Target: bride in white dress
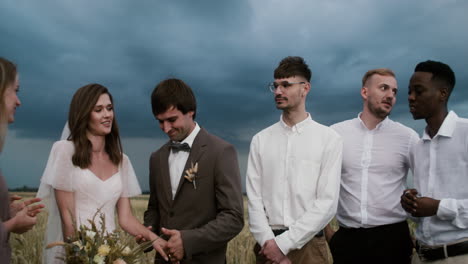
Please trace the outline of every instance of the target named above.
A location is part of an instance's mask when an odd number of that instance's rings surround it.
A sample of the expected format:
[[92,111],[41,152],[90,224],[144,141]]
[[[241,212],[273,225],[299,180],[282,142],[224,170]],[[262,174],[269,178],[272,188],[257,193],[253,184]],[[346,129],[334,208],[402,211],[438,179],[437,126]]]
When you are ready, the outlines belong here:
[[[155,240],[152,245],[164,258],[168,258],[163,250],[166,242],[141,224],[132,213],[129,197],[140,195],[141,191],[135,173],[128,157],[123,154],[117,125],[114,115],[112,97],[105,86],[97,84],[90,84],[79,89],[73,97],[70,107],[68,125],[70,133],[67,139],[55,142],[52,148],[37,196],[48,200],[49,217],[46,234],[46,243],[61,241],[71,236],[74,232],[73,221],[78,226],[82,224],[89,224],[87,220],[92,218],[99,208],[105,214],[106,222],[105,230],[111,232],[116,228],[114,216],[117,208],[117,216],[120,227],[131,235],[140,235],[149,240]],[[64,263],[56,257],[63,256],[64,252],[63,247],[55,247],[44,251],[44,263]]]

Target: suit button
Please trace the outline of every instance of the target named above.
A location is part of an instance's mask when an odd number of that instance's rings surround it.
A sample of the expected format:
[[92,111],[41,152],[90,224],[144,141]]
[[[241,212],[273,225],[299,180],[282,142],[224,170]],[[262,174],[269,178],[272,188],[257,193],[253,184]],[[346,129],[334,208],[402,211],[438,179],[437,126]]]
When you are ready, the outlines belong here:
[[169,214],[170,217],[173,217],[174,216],[174,212],[172,211],[170,211]]

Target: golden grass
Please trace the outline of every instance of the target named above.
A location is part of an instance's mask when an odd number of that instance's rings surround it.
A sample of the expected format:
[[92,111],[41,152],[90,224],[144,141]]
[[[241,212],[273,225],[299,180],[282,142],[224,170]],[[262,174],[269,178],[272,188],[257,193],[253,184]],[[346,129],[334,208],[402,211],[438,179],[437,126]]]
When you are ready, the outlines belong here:
[[[47,212],[43,212],[38,217],[38,222],[34,228],[28,232],[20,235],[16,234],[11,234],[10,239],[10,244],[12,248],[12,264],[41,264],[44,245],[44,238],[46,223]],[[245,224],[241,233],[229,242],[227,252],[227,263],[232,264],[244,264],[255,263],[255,258],[252,249],[255,241],[248,229],[247,212],[247,204],[245,198],[244,202],[245,216]],[[143,214],[147,207],[148,199],[148,195],[142,195],[131,199],[132,206],[134,214],[142,223],[143,220]],[[146,254],[146,262],[143,262],[149,264],[154,262],[154,251]],[[14,193],[24,198],[31,198],[35,196],[35,193]]]

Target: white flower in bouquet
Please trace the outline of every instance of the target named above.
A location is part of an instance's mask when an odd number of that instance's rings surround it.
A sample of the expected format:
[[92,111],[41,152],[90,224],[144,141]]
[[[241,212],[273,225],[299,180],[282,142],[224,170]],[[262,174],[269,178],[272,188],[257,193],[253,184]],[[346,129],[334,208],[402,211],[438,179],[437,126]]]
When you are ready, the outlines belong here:
[[83,249],[83,245],[82,242],[78,240],[79,241],[75,241],[71,244],[76,245],[81,251]]
[[96,255],[95,255],[93,259],[93,262],[97,264],[105,264],[104,259],[105,261],[105,257],[104,256]]
[[104,256],[104,257],[108,255],[111,250],[111,248],[106,244],[102,245],[98,248],[98,253],[100,256]]
[[96,232],[88,230],[87,232],[86,230],[86,236],[90,238],[90,239],[94,239],[94,238],[96,234]]
[[131,254],[131,250],[127,245],[123,250],[122,252],[123,256],[129,256]]
[[84,247],[84,251],[86,252],[90,252],[92,250],[93,246],[91,243],[86,242],[85,246]]

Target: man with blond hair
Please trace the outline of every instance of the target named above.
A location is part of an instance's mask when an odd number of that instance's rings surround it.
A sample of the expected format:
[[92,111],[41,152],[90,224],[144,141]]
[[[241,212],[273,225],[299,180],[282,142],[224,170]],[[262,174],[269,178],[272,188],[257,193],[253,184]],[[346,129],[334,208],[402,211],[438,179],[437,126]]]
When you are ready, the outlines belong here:
[[346,263],[409,263],[413,248],[408,226],[406,221],[407,215],[400,205],[400,196],[406,185],[406,179],[410,162],[409,158],[411,147],[418,141],[418,135],[411,129],[399,123],[392,121],[388,117],[396,101],[396,96],[398,89],[394,73],[389,69],[381,68],[367,71],[362,80],[361,95],[363,99],[363,108],[356,118],[338,123],[330,126],[343,137],[343,160],[341,174],[341,185],[337,216],[340,227],[338,231],[334,234],[328,226],[326,231],[333,257],[335,264]]

